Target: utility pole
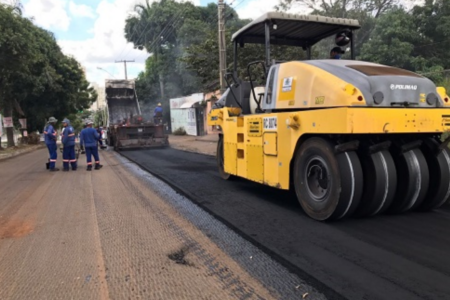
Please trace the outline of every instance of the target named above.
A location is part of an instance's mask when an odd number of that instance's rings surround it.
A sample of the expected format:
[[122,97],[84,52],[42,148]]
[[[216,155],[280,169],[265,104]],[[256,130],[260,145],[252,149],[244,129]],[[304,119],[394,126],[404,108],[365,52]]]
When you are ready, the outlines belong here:
[[125,80],[127,80],[127,68],[126,63],[129,62],[134,62],[134,60],[128,60],[130,61],[124,60],[120,60],[122,61],[116,61],[114,62],[119,63],[123,62],[124,64],[125,76]]
[[225,92],[225,82],[224,77],[226,73],[226,55],[225,32],[225,7],[224,0],[218,0],[218,27],[219,57],[219,65],[220,81],[221,93]]

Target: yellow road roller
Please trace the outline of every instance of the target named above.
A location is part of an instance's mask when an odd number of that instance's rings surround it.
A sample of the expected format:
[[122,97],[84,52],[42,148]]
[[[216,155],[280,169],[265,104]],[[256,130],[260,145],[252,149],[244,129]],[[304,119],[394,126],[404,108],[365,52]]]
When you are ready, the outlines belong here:
[[[217,160],[220,176],[226,180],[239,177],[284,190],[294,189],[301,206],[308,216],[319,221],[340,219],[352,216],[366,217],[384,213],[401,213],[413,210],[428,211],[442,206],[450,196],[450,153],[443,135],[450,130],[450,104],[445,89],[437,86],[427,78],[409,71],[379,64],[354,60],[354,32],[361,27],[357,20],[334,18],[311,15],[307,16],[270,12],[252,21],[233,35],[234,51],[234,70],[224,76],[229,87],[207,116],[209,125],[221,127],[221,132],[217,147]],[[239,48],[251,43],[265,45],[265,61],[254,61],[247,66],[245,80],[237,77],[237,59]],[[349,52],[350,59],[311,59],[311,47],[325,38],[332,38],[336,44]],[[299,51],[305,51],[307,59],[299,61],[277,61],[270,58],[271,45],[299,46]]]

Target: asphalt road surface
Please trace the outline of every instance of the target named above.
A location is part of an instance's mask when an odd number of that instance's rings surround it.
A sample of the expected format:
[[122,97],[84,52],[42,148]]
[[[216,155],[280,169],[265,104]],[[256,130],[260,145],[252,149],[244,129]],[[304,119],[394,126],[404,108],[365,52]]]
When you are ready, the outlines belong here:
[[363,219],[353,219],[331,223],[324,223],[312,220],[304,214],[293,194],[267,187],[241,179],[230,181],[225,181],[219,178],[214,157],[167,148],[121,152],[123,155],[137,163],[142,167],[170,184],[265,251],[331,299],[450,299],[450,207],[427,213],[409,213],[401,215],[386,215]]

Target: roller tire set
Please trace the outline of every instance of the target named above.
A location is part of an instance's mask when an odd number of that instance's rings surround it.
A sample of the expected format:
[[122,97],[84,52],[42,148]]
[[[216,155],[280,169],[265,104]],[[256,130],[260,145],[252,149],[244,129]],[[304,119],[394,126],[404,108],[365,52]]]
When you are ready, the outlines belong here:
[[[360,146],[355,150],[340,152],[335,150],[337,144],[330,139],[319,137],[312,137],[307,139],[297,148],[292,167],[292,181],[295,192],[302,208],[309,217],[319,221],[336,220],[352,217],[371,217],[381,214],[398,214],[410,211],[429,211],[440,207],[447,202],[450,196],[450,152],[449,148],[439,149],[439,142],[430,136],[421,140],[416,147],[400,150],[402,145],[396,142],[397,147],[393,146],[372,151],[367,151],[368,147],[367,143]],[[217,150],[217,161],[221,178],[228,180],[234,177],[224,171],[223,158],[223,139],[219,138]]]

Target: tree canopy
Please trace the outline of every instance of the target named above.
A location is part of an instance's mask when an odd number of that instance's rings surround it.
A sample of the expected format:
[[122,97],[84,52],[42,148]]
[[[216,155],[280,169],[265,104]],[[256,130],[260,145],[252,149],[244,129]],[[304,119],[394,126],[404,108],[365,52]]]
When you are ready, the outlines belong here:
[[[213,2],[204,7],[196,6],[189,2],[181,3],[174,0],[162,0],[157,2],[147,2],[143,5],[135,5],[136,15],[129,17],[126,22],[125,31],[125,37],[138,48],[149,53],[144,72],[140,73],[137,79],[136,87],[139,100],[151,106],[168,99],[201,91],[214,91],[219,88],[218,21],[218,6]],[[263,47],[259,45],[247,45],[238,51],[240,52],[238,64],[240,76],[247,77],[246,67],[249,62],[257,60],[264,60],[264,54]],[[224,12],[226,23],[226,41],[231,40],[231,34],[252,20],[240,19],[234,9],[227,5]],[[305,58],[302,50],[285,47],[273,47],[272,56],[281,60]],[[227,69],[232,70],[233,52],[231,43],[227,43]]]
[[[449,35],[450,31],[450,2],[445,0],[426,0],[420,5],[414,5],[416,1],[404,0],[332,0],[328,1],[314,0],[280,0],[277,10],[287,10],[296,5],[302,5],[311,10],[311,14],[316,14],[334,17],[358,19],[362,28],[356,32],[356,59],[374,62],[398,67],[417,72],[429,77],[436,82],[448,87],[445,70],[449,68],[450,58],[447,50],[450,45]],[[324,53],[329,48],[329,44],[319,43],[316,47],[317,51]]]
[[422,74],[428,77],[437,83],[442,84],[448,88],[445,74],[445,70],[450,69],[450,55],[448,51],[450,44],[450,2],[445,0],[426,0],[424,4],[420,6],[414,6],[409,12],[400,7],[395,7],[384,14],[378,21],[370,38],[363,46],[359,59],[371,61],[394,66],[417,72]]
[[[128,40],[152,54],[146,63],[146,70],[139,75],[137,82],[138,98],[148,103],[155,103],[173,97],[201,91],[209,92],[219,88],[219,56],[217,16],[218,5],[211,3],[204,7],[196,7],[189,3],[179,3],[174,0],[163,0],[145,5],[136,5],[137,16],[128,19],[125,31]],[[362,27],[355,33],[355,52],[357,59],[375,62],[399,67],[424,74],[440,85],[450,81],[445,76],[450,60],[448,50],[450,29],[450,2],[445,0],[425,0],[423,4],[417,6],[413,0],[281,0],[274,9],[285,11],[296,5],[301,5],[309,9],[311,14],[342,18],[358,19]],[[247,77],[246,65],[251,61],[263,60],[264,54],[262,45],[249,45],[239,49],[238,64],[238,71],[241,78]],[[226,26],[226,41],[230,41],[232,34],[251,20],[240,19],[232,7],[226,6],[225,12]],[[297,60],[305,58],[303,51],[298,48],[280,47],[272,46],[271,57],[280,60]],[[313,46],[313,58],[327,58],[334,41],[327,39]],[[232,71],[233,55],[232,44],[227,42],[227,70]]]
[[[29,130],[42,130],[45,124],[45,120],[52,115],[60,119],[89,107],[97,99],[97,94],[87,81],[81,66],[74,58],[63,54],[52,33],[33,24],[31,20],[22,17],[20,7],[0,4],[0,108],[6,117],[27,118]],[[7,128],[8,145],[14,145],[12,128]]]

